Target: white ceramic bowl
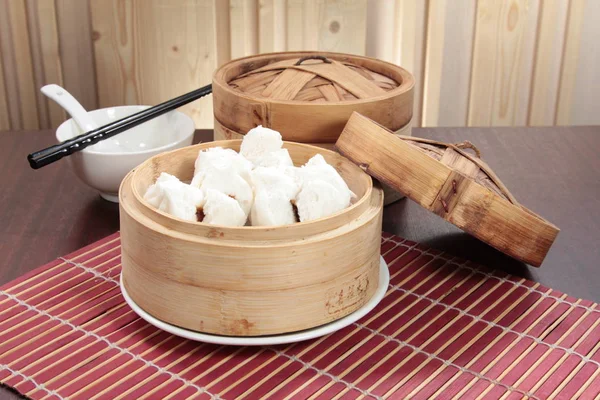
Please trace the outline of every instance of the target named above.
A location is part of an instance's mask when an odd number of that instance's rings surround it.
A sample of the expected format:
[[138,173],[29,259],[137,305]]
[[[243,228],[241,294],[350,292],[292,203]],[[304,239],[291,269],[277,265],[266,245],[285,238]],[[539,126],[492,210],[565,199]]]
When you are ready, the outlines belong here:
[[[68,161],[76,175],[89,186],[98,190],[104,199],[114,202],[118,202],[118,190],[121,182],[128,172],[150,157],[160,153],[191,145],[195,129],[193,120],[185,114],[178,111],[171,111],[131,129],[87,148],[68,157]],[[101,126],[148,108],[150,106],[122,106],[94,110],[89,112],[92,119]],[[70,119],[60,125],[56,132],[57,141],[62,142],[82,133],[74,121]]]

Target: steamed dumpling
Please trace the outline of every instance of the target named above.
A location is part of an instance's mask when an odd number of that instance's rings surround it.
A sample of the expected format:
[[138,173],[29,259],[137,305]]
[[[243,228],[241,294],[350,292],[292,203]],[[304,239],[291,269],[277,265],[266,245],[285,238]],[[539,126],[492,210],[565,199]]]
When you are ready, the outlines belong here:
[[149,187],[143,198],[150,204],[158,209],[176,217],[189,221],[197,221],[197,212],[204,204],[205,199],[202,191],[197,188],[181,182],[177,177],[163,172],[154,184]]
[[262,167],[275,168],[279,169],[293,166],[293,162],[291,158],[287,149],[280,149],[267,153],[257,158],[255,164],[256,167]]
[[351,191],[346,183],[335,168],[326,162],[322,155],[318,154],[310,159],[303,167],[295,169],[296,180],[302,183],[318,180],[326,182],[330,184],[338,190],[342,199],[355,197],[355,194]]
[[[231,149],[225,149],[221,147],[215,147],[200,151],[195,161],[194,177],[206,172],[207,169],[212,167],[216,164],[223,166],[223,168],[229,168],[233,170],[245,180],[249,180],[249,174],[253,166],[251,162],[235,151]],[[199,186],[200,182],[196,182],[195,186]]]
[[255,193],[258,193],[262,191],[267,191],[271,192],[278,191],[282,192],[284,196],[288,197],[288,199],[294,199],[300,189],[299,183],[283,171],[274,168],[258,167],[253,170],[251,174],[251,182],[254,188]]
[[206,190],[206,198],[204,206],[202,210],[203,215],[202,222],[213,225],[234,226],[241,226],[245,225],[247,219],[247,215],[240,206],[240,205],[237,201],[225,194],[217,190],[211,189]]
[[313,220],[331,215],[349,206],[354,195],[336,169],[328,163],[322,155],[318,154],[313,157],[302,167],[295,167],[287,149],[282,149],[283,141],[279,132],[259,126],[245,134],[239,153],[231,149],[216,147],[200,151],[194,165],[194,176],[189,186],[168,174],[161,174],[157,182],[148,189],[145,197],[152,205],[177,217],[191,221],[195,220],[209,224],[231,226],[244,226],[249,218],[253,226],[275,226]]
[[255,193],[254,203],[252,207],[250,220],[253,226],[269,226],[290,224],[296,222],[296,216],[292,204],[300,188],[296,182],[282,171],[272,168],[258,167],[252,171],[251,177]]
[[268,155],[269,153],[274,152],[282,148],[283,144],[282,138],[280,133],[274,130],[260,126],[252,129],[245,135],[240,148],[240,154],[253,164],[258,165],[261,159]]
[[331,215],[349,206],[350,202],[350,190],[342,193],[334,186],[328,182],[321,180],[313,180],[304,183],[302,188],[297,197],[296,202],[299,218],[301,222],[313,220]]
[[295,212],[290,198],[281,191],[261,191],[256,194],[254,203],[252,209],[250,219],[253,226],[272,226],[292,224],[297,222]]
[[235,162],[227,158],[213,160],[209,165],[204,166],[192,180],[191,185],[199,188],[206,192],[210,189],[216,190],[232,198],[237,201],[246,215],[249,215],[253,201],[253,192],[248,179],[244,179],[237,168]]
[[309,160],[305,165],[305,167],[313,167],[318,166],[329,165],[321,154],[317,154],[312,157]]

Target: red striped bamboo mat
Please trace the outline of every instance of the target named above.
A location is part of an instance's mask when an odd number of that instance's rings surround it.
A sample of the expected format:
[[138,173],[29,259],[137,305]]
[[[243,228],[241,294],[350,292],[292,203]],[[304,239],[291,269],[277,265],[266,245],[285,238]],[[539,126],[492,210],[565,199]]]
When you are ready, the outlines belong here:
[[302,343],[269,347],[229,347],[187,341],[154,328],[136,316],[125,303],[118,286],[120,270],[120,242],[117,234],[48,264],[0,288],[0,382],[33,399],[189,399],[259,399],[307,399],[403,398],[434,399],[599,398],[600,389],[600,311],[595,303],[574,298],[529,281],[478,266],[394,236],[383,234],[382,253],[389,265],[391,277],[390,287],[381,304],[361,321],[328,336]]

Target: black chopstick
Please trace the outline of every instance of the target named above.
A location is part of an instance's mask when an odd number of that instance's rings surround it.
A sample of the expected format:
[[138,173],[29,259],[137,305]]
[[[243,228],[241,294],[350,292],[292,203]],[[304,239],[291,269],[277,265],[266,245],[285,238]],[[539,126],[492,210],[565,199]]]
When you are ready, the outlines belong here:
[[212,85],[208,85],[180,96],[144,110],[80,135],[56,145],[47,148],[30,154],[27,156],[30,166],[34,169],[38,169],[84,149],[89,146],[109,138],[129,129],[161,115],[207,95],[212,92]]

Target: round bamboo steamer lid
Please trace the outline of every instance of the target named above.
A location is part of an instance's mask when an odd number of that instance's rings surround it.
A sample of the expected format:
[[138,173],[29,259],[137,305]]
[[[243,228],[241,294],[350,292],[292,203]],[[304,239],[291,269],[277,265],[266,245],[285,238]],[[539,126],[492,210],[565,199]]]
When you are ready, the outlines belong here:
[[408,71],[396,65],[372,58],[338,53],[320,52],[284,52],[252,56],[234,60],[221,66],[213,76],[213,105],[215,118],[218,123],[232,132],[242,134],[259,125],[279,131],[285,140],[303,143],[335,143],[352,112],[357,111],[394,131],[404,128],[412,118],[414,78]]
[[162,171],[172,174],[184,181],[191,181],[198,150],[219,146],[239,151],[240,140],[205,143],[157,155],[140,165],[125,178],[120,189],[120,205],[123,283],[133,300],[148,313],[168,323],[192,330],[221,335],[244,336],[272,335],[312,328],[341,318],[360,308],[374,295],[378,285],[383,193],[361,169],[337,153],[307,145],[285,142],[284,147],[288,149],[295,164],[301,165],[318,152],[340,173],[357,197],[350,207],[334,215],[317,220],[278,227],[224,227],[180,220],[154,208],[143,200],[143,194]]
[[[540,266],[559,232],[558,228],[519,203],[490,167],[482,160],[479,150],[469,142],[450,144],[419,138],[392,135],[387,129],[358,113],[353,113],[336,144],[337,150],[372,176],[396,189],[425,208],[509,256],[535,266]],[[465,149],[475,150],[475,155],[469,154]]]

